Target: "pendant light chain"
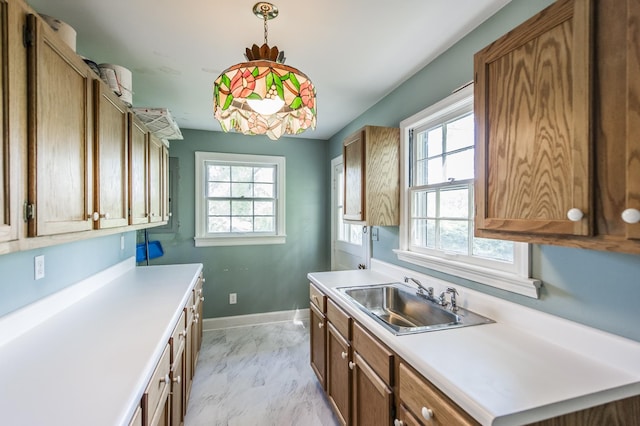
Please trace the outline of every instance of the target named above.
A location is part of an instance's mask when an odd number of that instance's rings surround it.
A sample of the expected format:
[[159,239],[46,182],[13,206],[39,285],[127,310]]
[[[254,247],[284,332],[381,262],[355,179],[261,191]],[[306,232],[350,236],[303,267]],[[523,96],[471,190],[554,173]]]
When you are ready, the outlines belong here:
[[262,8],[264,24],[264,43],[268,45],[268,23],[267,25],[269,7],[263,4]]

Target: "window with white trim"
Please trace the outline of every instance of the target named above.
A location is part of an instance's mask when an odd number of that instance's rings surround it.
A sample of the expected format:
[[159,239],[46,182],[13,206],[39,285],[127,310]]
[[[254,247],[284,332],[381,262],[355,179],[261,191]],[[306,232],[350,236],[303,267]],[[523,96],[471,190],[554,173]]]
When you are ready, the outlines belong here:
[[473,92],[470,86],[402,122],[402,144],[404,173],[402,179],[403,190],[400,235],[400,249],[396,251],[399,259],[425,267],[536,298],[539,281],[530,279],[529,248],[527,244],[501,240],[474,237],[474,137]]
[[196,204],[196,246],[279,244],[285,242],[285,157],[273,156],[204,152],[195,152]]

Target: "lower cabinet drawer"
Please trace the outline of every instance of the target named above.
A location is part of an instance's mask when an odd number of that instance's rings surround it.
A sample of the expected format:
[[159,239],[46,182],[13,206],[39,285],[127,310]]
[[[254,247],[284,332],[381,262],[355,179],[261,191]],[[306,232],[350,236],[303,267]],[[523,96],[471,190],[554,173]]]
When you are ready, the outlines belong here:
[[173,365],[179,354],[184,348],[185,341],[186,337],[186,315],[184,311],[183,311],[174,330],[170,339],[171,353],[170,361]]
[[425,425],[437,425],[441,426],[454,425],[464,426],[479,425],[478,423],[434,386],[425,379],[413,371],[402,363],[399,364],[399,398],[402,404]]
[[353,334],[352,345],[361,355],[375,372],[387,385],[392,386],[393,382],[394,357],[393,353],[380,343],[372,336],[359,324],[353,321]]
[[158,424],[158,419],[163,413],[170,389],[171,380],[169,375],[170,371],[170,356],[171,352],[170,345],[167,344],[145,391],[142,398],[143,422],[145,426],[149,426]]

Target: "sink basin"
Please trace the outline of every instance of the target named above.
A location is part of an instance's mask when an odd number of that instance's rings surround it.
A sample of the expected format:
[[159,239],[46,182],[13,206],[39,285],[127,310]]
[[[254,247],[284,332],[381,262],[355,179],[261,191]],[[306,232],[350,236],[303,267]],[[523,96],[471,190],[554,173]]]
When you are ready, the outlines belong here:
[[417,289],[403,283],[394,283],[365,286],[341,287],[335,288],[344,298],[384,326],[394,334],[399,335],[462,327],[495,322],[490,319],[461,308],[454,312],[417,294]]

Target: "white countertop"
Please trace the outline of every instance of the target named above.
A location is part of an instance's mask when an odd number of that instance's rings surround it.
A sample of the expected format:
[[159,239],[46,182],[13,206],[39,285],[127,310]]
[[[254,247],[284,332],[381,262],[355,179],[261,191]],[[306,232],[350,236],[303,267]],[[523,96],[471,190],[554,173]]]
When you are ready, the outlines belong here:
[[[138,267],[132,266],[106,282],[91,283],[92,289],[79,300],[0,346],[0,363],[2,370],[0,377],[0,424],[15,425],[103,425],[108,426],[128,424],[187,300],[202,268],[202,264]],[[37,315],[42,306],[34,306],[19,313]]]
[[[400,280],[406,271],[389,265],[382,273],[368,270],[309,273],[308,278],[327,294],[356,320],[364,325],[383,342],[445,393],[450,398],[483,425],[519,425],[549,418],[619,399],[640,394],[640,343],[613,335],[458,286],[460,305],[492,319],[497,323],[399,336],[394,335],[345,299],[334,287],[386,283]],[[423,284],[436,287],[436,295],[448,283],[412,272],[410,276],[419,277]]]

